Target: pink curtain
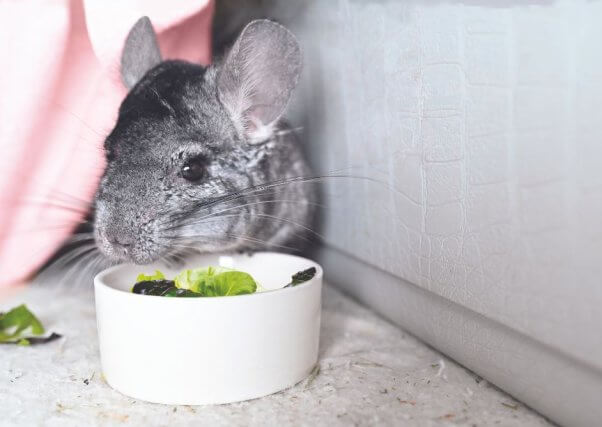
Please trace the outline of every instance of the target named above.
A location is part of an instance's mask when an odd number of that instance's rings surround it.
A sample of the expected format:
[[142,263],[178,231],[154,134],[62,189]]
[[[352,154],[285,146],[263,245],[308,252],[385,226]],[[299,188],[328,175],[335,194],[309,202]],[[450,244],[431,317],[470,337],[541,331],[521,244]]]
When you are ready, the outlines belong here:
[[149,16],[156,30],[164,58],[184,59],[203,64],[211,62],[210,37],[213,0],[122,0],[114,2],[95,0],[0,1],[0,50],[2,65],[0,75],[0,287],[26,280],[60,245],[82,218],[84,205],[92,199],[97,181],[103,170],[102,143],[115,121],[118,107],[126,92],[119,77],[119,59],[123,42],[130,28],[143,15]]

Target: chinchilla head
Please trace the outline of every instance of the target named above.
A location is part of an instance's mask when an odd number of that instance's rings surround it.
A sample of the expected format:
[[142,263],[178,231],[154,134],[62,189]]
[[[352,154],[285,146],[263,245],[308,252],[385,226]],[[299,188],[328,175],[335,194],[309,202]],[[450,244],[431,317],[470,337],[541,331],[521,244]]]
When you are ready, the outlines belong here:
[[224,207],[223,198],[263,182],[280,160],[265,156],[266,142],[271,140],[280,117],[298,80],[301,67],[300,49],[294,36],[279,24],[265,20],[255,21],[247,25],[229,52],[212,66],[204,67],[183,61],[161,60],[154,31],[147,17],[138,20],[128,35],[122,55],[121,73],[124,82],[130,89],[120,108],[116,125],[105,141],[107,165],[95,198],[95,239],[101,251],[112,259],[144,263],[152,262],[172,251],[190,246],[207,252],[236,248],[240,243],[236,237],[248,232],[252,224],[248,211],[238,209],[211,222],[211,216]]

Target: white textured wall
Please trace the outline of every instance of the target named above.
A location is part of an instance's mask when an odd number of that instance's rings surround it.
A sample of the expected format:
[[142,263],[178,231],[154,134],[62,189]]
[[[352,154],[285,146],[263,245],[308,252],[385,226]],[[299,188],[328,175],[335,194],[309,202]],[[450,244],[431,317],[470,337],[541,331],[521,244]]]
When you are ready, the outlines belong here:
[[283,18],[301,38],[305,48],[306,72],[293,113],[294,121],[302,125],[315,163],[321,172],[362,165],[345,172],[375,177],[391,187],[358,180],[333,180],[327,188],[325,230],[328,244],[535,338],[602,370],[602,3],[581,1],[535,2],[494,2],[494,6],[482,7],[473,2],[339,1],[308,2]]

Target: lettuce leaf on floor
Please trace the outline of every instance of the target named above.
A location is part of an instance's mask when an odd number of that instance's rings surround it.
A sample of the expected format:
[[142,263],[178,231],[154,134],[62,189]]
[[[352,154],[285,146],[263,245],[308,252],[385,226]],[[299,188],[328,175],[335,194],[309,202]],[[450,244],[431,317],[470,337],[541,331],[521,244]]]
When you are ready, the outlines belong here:
[[0,313],[0,344],[5,344],[28,345],[45,343],[52,341],[61,337],[61,335],[54,333],[47,337],[39,337],[45,333],[43,325],[35,315],[27,308],[25,304],[22,304],[5,313]]

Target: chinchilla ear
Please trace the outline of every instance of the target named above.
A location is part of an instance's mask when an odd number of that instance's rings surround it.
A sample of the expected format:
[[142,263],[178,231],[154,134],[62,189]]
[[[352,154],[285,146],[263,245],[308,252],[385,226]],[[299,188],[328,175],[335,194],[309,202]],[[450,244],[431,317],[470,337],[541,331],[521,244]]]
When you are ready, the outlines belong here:
[[134,25],[127,36],[122,53],[121,60],[121,76],[124,83],[129,90],[144,76],[147,71],[156,65],[161,62],[161,55],[158,47],[156,35],[149,18],[145,16],[139,19]]
[[256,20],[246,26],[218,70],[218,93],[220,101],[228,111],[240,131],[245,133],[250,143],[262,142],[272,135],[274,126],[284,111],[292,92],[298,81],[302,65],[301,51],[295,36],[288,30],[279,24],[268,20]]

